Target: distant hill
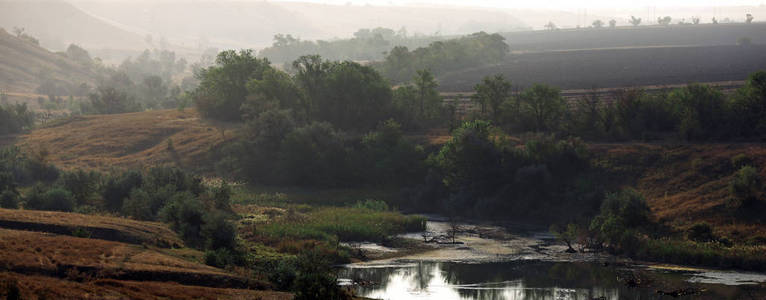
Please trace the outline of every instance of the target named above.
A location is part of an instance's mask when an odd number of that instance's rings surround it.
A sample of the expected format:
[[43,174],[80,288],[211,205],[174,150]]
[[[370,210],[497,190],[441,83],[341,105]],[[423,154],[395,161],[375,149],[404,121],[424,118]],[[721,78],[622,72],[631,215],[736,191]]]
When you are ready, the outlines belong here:
[[386,27],[396,30],[405,27],[409,34],[433,34],[437,32],[444,35],[472,33],[478,31],[508,31],[525,27],[523,23],[506,12],[487,9],[423,7],[397,7],[346,5],[329,5],[287,2],[225,0],[221,1],[193,1],[193,5],[185,1],[103,1],[73,0],[73,4],[87,12],[152,34],[155,44],[161,36],[172,42],[187,47],[210,46],[222,48],[260,48],[271,45],[274,34],[289,34],[306,40],[344,38],[351,37],[354,32],[362,28]]
[[124,30],[86,13],[62,0],[0,0],[0,26],[9,31],[14,27],[25,28],[29,34],[39,39],[43,47],[56,50],[64,50],[71,43],[76,43],[88,49],[105,48],[142,50],[150,47],[145,42],[142,35]]
[[72,87],[78,86],[82,83],[86,83],[92,86],[95,84],[97,75],[93,68],[68,58],[64,55],[51,52],[27,40],[19,38],[0,28],[0,88],[6,92],[21,93],[28,93],[33,92],[40,86],[43,81],[47,80],[61,86]]

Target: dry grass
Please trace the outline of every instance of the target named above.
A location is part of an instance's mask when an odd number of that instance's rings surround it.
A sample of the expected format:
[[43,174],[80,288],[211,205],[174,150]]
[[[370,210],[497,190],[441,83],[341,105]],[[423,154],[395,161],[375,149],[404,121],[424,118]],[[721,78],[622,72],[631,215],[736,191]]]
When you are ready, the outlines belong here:
[[60,234],[72,234],[76,230],[81,229],[86,231],[94,238],[137,244],[145,244],[163,247],[183,247],[183,241],[179,239],[175,233],[164,224],[155,222],[144,222],[123,218],[59,212],[27,210],[5,209],[0,209],[0,227],[49,232]]
[[[284,300],[292,299],[292,295],[282,292],[216,288],[182,285],[176,283],[127,281],[108,279],[104,279],[82,282],[77,282],[48,277],[5,272],[0,274],[0,286],[14,281],[21,291],[21,299],[154,299],[245,299]],[[1,288],[0,297],[4,296]]]
[[[172,110],[162,110],[112,115],[79,116],[55,122],[47,127],[35,130],[21,138],[17,144],[29,150],[47,149],[50,153],[50,161],[60,167],[66,169],[82,168],[106,171],[115,168],[139,168],[158,165],[171,164],[190,169],[206,169],[209,151],[235,136],[229,124],[215,124],[202,120],[196,110],[188,109],[184,111]],[[169,140],[172,140],[173,150],[169,149]]]
[[624,184],[636,186],[646,197],[649,205],[657,219],[678,229],[685,229],[697,222],[704,221],[714,225],[718,234],[735,238],[738,234],[766,236],[766,226],[735,218],[726,206],[730,196],[728,188],[735,170],[730,159],[739,154],[745,154],[753,160],[753,164],[760,170],[762,178],[766,178],[766,144],[697,144],[675,145],[631,144],[592,145],[597,163],[628,179]]
[[201,253],[193,254],[187,253],[195,250],[185,249],[181,252],[170,250],[155,249],[148,247],[101,240],[56,235],[35,232],[0,229],[0,270],[29,275],[38,275],[62,278],[77,281],[89,281],[101,279],[172,282],[188,285],[231,288],[243,288],[260,286],[258,282],[251,282],[244,278],[213,267],[207,266],[195,261],[191,261],[177,256],[193,256],[200,257]]

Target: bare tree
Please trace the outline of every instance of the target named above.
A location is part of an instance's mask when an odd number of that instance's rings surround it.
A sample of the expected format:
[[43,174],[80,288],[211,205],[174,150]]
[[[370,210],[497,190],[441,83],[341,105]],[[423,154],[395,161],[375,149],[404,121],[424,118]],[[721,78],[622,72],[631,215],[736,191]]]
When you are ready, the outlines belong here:
[[454,219],[450,219],[449,224],[449,228],[447,233],[453,244],[457,243],[456,242],[456,236],[462,229],[459,223]]

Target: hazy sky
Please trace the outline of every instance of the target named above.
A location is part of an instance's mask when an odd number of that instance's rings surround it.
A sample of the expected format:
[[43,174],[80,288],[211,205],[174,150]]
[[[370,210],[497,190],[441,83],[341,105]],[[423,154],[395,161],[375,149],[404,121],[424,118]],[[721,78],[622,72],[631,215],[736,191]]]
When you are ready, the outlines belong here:
[[374,5],[402,5],[425,4],[434,4],[468,6],[497,7],[506,8],[538,8],[561,9],[578,9],[585,8],[598,9],[621,8],[642,8],[654,6],[659,7],[694,6],[727,6],[750,5],[762,5],[766,4],[766,0],[646,0],[642,1],[620,0],[584,0],[580,1],[564,0],[360,0],[356,1],[344,0],[278,0],[281,1],[326,3],[331,4],[342,4],[351,3],[355,5],[373,4]]

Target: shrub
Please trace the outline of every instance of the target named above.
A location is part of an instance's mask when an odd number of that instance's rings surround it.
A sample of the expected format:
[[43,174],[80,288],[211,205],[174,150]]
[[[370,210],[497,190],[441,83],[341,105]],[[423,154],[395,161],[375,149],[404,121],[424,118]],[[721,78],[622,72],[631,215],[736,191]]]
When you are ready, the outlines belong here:
[[205,264],[219,268],[223,268],[227,266],[236,265],[243,265],[243,260],[242,255],[233,250],[225,248],[219,248],[221,249],[210,250],[206,251],[204,258]]
[[754,167],[750,166],[744,166],[737,171],[731,181],[729,187],[731,194],[736,203],[735,207],[747,207],[754,204],[762,197],[763,189],[763,185],[760,176]]
[[204,218],[204,223],[201,228],[202,236],[205,240],[206,246],[209,249],[234,249],[236,245],[236,228],[234,224],[228,220],[226,214],[219,212],[210,212]]
[[61,211],[69,212],[73,211],[76,205],[76,201],[74,197],[68,190],[58,187],[54,187],[46,192],[43,196],[43,205],[40,209],[44,210]]
[[751,158],[744,154],[738,154],[731,158],[731,162],[734,169],[738,170],[746,166],[752,165],[753,162]]
[[297,260],[297,276],[295,282],[295,300],[314,299],[345,299],[344,295],[341,291],[337,284],[337,280],[331,267],[329,258],[318,250],[316,246],[309,246],[302,251]]
[[713,228],[709,224],[705,223],[697,223],[687,230],[687,238],[690,240],[700,242],[708,242],[713,241],[716,239],[713,233]]
[[18,195],[14,192],[10,190],[6,190],[1,193],[0,194],[0,207],[10,209],[17,209],[19,206],[19,199]]
[[200,201],[194,195],[189,192],[181,192],[175,194],[167,205],[161,210],[160,215],[162,220],[170,225],[172,229],[179,233],[184,241],[193,246],[200,246],[204,243],[201,234],[201,229],[204,222],[205,209]]
[[590,225],[590,229],[598,234],[599,239],[609,244],[613,249],[618,250],[630,249],[630,245],[637,241],[633,239],[638,230],[650,224],[649,216],[650,211],[643,196],[637,191],[631,188],[627,188],[615,193],[608,194],[602,203],[599,214],[592,221]]
[[295,264],[292,260],[286,260],[284,259],[277,262],[275,267],[269,272],[269,281],[274,285],[277,290],[286,291],[292,290],[294,286],[297,275],[297,272]]

